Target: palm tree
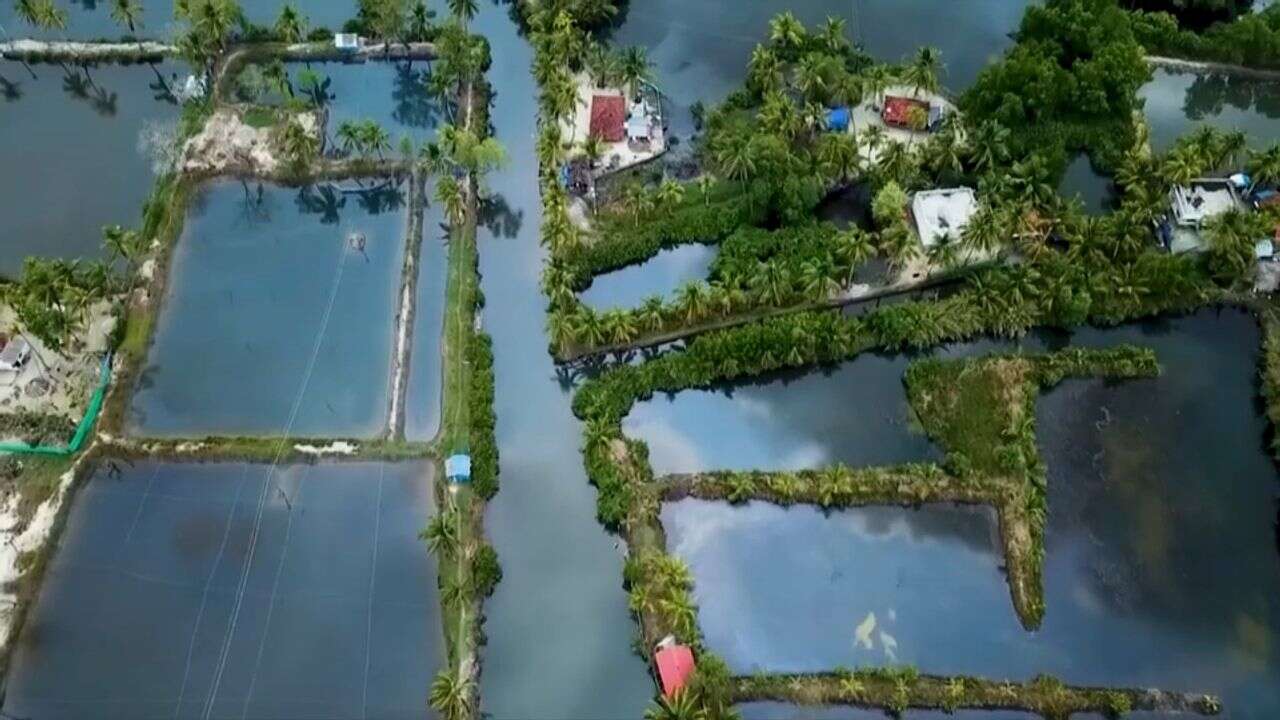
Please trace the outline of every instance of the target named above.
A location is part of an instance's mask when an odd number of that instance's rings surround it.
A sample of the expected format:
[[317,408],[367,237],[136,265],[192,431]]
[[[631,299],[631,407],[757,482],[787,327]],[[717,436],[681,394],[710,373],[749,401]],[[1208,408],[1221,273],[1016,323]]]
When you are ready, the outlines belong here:
[[619,65],[619,78],[627,87],[633,99],[637,96],[640,84],[650,82],[652,75],[651,65],[644,47],[637,46],[627,48],[623,53]]
[[281,42],[292,44],[301,42],[306,35],[306,20],[291,3],[285,3],[281,9],[274,26],[275,33]]
[[818,33],[826,49],[834,54],[840,54],[849,48],[849,42],[845,35],[845,21],[839,17],[828,16]]
[[644,720],[706,720],[705,714],[690,693],[682,689],[678,691],[669,697],[663,696],[659,697],[656,705],[645,710]]
[[863,93],[871,96],[874,105],[879,105],[883,103],[883,93],[896,79],[893,70],[887,66],[878,64],[870,67],[862,74],[863,88]]
[[445,720],[462,720],[468,716],[473,684],[469,677],[462,677],[448,669],[444,669],[437,674],[430,687],[429,700],[431,707],[441,714]]
[[772,91],[779,89],[782,65],[774,50],[758,44],[753,51],[748,66],[748,83],[758,91],[762,96]]
[[376,153],[380,159],[385,159],[385,152],[391,150],[392,146],[390,134],[376,121],[370,119],[362,121],[359,128],[363,146],[370,152]]
[[814,54],[807,54],[797,63],[794,73],[794,80],[796,88],[808,99],[815,102],[825,101],[827,88],[827,64],[822,56]]
[[433,27],[431,20],[435,15],[434,11],[429,10],[423,0],[417,0],[410,12],[408,26],[408,39],[415,42],[424,42],[431,36]]
[[842,184],[847,183],[851,175],[858,170],[859,156],[855,137],[847,133],[829,133],[820,138],[817,153],[817,159],[825,174],[830,178],[837,179]]
[[656,295],[647,297],[642,303],[637,312],[639,323],[650,332],[655,332],[661,329],[665,321],[665,307],[662,298]]
[[281,141],[284,155],[295,169],[304,170],[319,153],[319,140],[304,128],[296,118],[291,118],[286,125],[283,132]]
[[1260,184],[1271,185],[1280,182],[1280,144],[1275,144],[1265,150],[1251,153],[1247,167],[1252,177],[1252,182],[1255,187]]
[[478,12],[478,4],[477,0],[447,0],[450,11],[455,18],[457,18],[461,25],[465,28],[470,21],[475,17]]
[[284,64],[281,60],[277,59],[263,69],[263,77],[266,82],[281,95],[291,98],[294,96],[294,91]]
[[137,30],[142,24],[143,7],[140,0],[111,0],[110,13],[113,20],[127,29],[130,35],[136,36]]
[[784,52],[797,49],[804,43],[806,32],[803,25],[789,10],[775,16],[770,20],[770,42]]
[[931,93],[936,93],[939,88],[939,81],[938,76],[943,67],[940,53],[935,47],[923,46],[918,49],[912,62],[906,69],[904,78],[915,90],[917,94],[922,90]]
[[364,156],[363,140],[358,123],[350,120],[344,120],[339,125],[335,134],[335,138],[342,148],[346,154],[356,153]]
[[672,208],[682,200],[685,190],[682,185],[669,178],[665,178],[660,184],[655,194],[655,198],[659,207],[668,209]]
[[111,225],[103,228],[104,247],[107,249],[109,258],[113,261],[120,259],[124,260],[127,264],[129,275],[132,276],[138,260],[146,249],[145,241],[139,232],[132,230],[127,230],[118,225]]
[[720,173],[729,180],[739,182],[745,189],[748,182],[755,176],[756,170],[755,157],[752,149],[748,143],[736,142],[721,148],[721,152],[717,154],[716,161],[720,168]]
[[445,555],[450,555],[456,550],[458,542],[456,517],[454,517],[456,510],[443,513],[439,513],[433,517],[420,537],[426,541],[430,550],[438,557]]
[[446,175],[438,180],[436,184],[436,200],[444,207],[446,216],[454,226],[460,226],[465,219],[466,207],[460,185],[452,176]]
[[686,322],[691,323],[704,317],[709,309],[710,300],[709,286],[703,281],[696,281],[685,284],[676,292],[676,302],[683,312]]
[[581,147],[583,154],[592,168],[596,167],[603,156],[604,152],[604,147],[602,139],[595,135],[590,135],[582,142]]

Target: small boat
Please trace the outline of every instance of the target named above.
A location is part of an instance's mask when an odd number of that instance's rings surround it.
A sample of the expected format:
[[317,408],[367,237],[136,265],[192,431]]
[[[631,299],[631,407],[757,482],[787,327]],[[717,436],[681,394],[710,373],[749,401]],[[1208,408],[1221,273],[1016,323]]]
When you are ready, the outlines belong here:
[[362,233],[351,233],[348,237],[348,242],[353,249],[359,252],[364,252],[366,245],[366,236]]

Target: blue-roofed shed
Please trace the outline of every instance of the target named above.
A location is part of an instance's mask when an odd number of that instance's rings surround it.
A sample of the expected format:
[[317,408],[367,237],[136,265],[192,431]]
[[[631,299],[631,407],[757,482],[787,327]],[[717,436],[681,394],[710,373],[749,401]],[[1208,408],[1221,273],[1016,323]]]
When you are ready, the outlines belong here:
[[465,454],[454,454],[445,459],[445,470],[448,481],[456,484],[469,483],[471,476],[471,460],[469,455]]
[[828,131],[837,132],[844,132],[848,130],[850,119],[850,110],[846,107],[837,107],[828,110],[827,117],[827,127]]

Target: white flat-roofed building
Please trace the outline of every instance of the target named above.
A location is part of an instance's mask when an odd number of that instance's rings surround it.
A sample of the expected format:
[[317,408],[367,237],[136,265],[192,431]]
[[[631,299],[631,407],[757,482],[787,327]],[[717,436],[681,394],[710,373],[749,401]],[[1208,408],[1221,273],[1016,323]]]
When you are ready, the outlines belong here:
[[964,187],[940,189],[917,192],[912,199],[911,208],[917,231],[923,245],[929,249],[945,236],[949,236],[953,241],[959,241],[965,228],[977,209],[976,193],[970,188]]

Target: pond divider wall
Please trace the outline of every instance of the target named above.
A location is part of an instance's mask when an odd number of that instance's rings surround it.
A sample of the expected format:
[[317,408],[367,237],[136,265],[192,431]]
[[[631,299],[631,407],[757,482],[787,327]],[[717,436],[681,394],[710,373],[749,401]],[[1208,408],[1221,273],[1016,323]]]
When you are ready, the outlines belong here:
[[404,256],[398,308],[395,318],[395,344],[392,357],[387,428],[388,437],[393,440],[404,440],[408,381],[408,375],[410,371],[416,310],[417,289],[420,273],[421,251],[423,239],[423,220],[425,204],[425,179],[422,173],[414,171],[410,177],[410,199],[408,204]]

